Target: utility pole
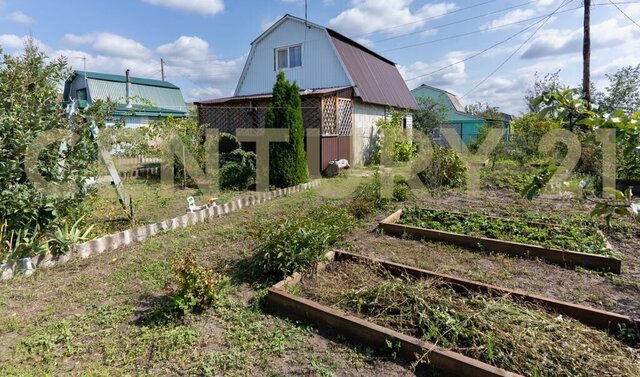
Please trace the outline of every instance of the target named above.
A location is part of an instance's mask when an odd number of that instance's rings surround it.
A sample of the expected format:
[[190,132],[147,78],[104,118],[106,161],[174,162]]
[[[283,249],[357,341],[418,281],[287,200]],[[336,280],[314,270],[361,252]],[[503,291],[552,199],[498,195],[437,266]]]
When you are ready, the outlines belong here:
[[163,58],[161,58],[161,75],[162,81],[165,81],[164,63],[164,62]]
[[583,29],[584,33],[583,40],[583,95],[589,107],[591,103],[590,80],[590,52],[591,48],[590,33],[590,12],[591,0],[584,0],[584,22]]

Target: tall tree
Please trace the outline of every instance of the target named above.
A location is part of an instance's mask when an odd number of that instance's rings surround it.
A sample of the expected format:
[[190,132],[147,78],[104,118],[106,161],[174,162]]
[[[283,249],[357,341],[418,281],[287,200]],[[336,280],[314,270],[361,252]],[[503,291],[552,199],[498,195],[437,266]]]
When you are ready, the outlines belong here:
[[271,105],[266,116],[266,128],[289,128],[289,142],[271,143],[269,149],[270,156],[269,169],[269,184],[278,187],[287,187],[302,183],[308,180],[308,171],[306,153],[304,149],[304,131],[301,100],[297,83],[289,83],[286,79],[284,73],[280,72],[274,85]]
[[606,111],[611,112],[617,109],[622,109],[625,113],[630,114],[640,110],[640,63],[636,66],[631,66],[623,67],[613,74],[606,74],[610,84],[606,87],[606,92],[599,103],[601,109]]
[[428,136],[432,136],[434,131],[446,121],[447,112],[447,108],[443,101],[434,100],[434,99],[426,97],[420,97],[417,99],[418,105],[418,109],[413,112],[413,127],[421,131]]
[[530,112],[538,112],[542,109],[540,104],[536,104],[535,100],[543,94],[553,92],[564,88],[560,81],[559,76],[560,70],[552,73],[546,73],[543,77],[536,71],[533,84],[527,91],[524,97],[526,104]]

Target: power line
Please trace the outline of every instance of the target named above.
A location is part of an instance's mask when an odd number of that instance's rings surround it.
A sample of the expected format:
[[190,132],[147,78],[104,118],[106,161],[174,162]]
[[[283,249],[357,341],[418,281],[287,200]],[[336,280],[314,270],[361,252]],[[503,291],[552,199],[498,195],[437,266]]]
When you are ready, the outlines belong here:
[[634,20],[619,7],[618,4],[615,3],[611,0],[608,1],[613,5],[628,19],[633,23],[640,28],[640,24],[639,24]]
[[402,34],[373,41],[370,43],[377,43],[395,39],[411,35],[419,34],[431,30],[437,30],[446,27],[489,16],[505,12],[514,9],[522,7],[538,1],[540,0],[533,0],[521,4],[509,7],[479,15],[443,24],[433,28],[429,28],[407,33]]
[[[518,21],[478,30],[462,33],[440,38],[402,46],[392,48],[379,51],[379,53],[389,52],[409,48],[430,44],[462,37],[495,30],[543,18],[548,17],[551,13],[541,15]],[[556,15],[569,12],[576,10],[581,9],[583,5],[572,8],[563,10],[556,13]],[[591,6],[612,6],[608,3],[596,3]],[[620,4],[639,4],[640,1],[628,1],[623,3],[617,3]]]
[[476,57],[485,53],[490,50],[511,40],[542,22],[544,20],[540,20],[530,25],[516,33],[503,40],[492,45],[486,48],[479,52],[473,54],[465,58],[440,68],[428,73],[404,80],[408,82],[424,77],[429,76],[461,63],[465,62]]
[[488,75],[477,84],[470,90],[460,97],[463,98],[474,91],[491,77],[501,68],[519,51],[524,47],[551,18],[554,15],[562,8],[575,0],[564,0],[562,4],[557,8],[548,16],[542,22],[526,40],[515,50],[499,65]]
[[[384,31],[398,28],[422,22],[430,19],[439,18],[466,10],[474,8],[491,3],[498,0],[490,0],[478,4],[444,13],[443,14],[431,16],[407,23],[392,26],[383,28],[370,32],[359,34],[351,37],[355,38],[378,33]],[[530,3],[538,0],[528,2]]]

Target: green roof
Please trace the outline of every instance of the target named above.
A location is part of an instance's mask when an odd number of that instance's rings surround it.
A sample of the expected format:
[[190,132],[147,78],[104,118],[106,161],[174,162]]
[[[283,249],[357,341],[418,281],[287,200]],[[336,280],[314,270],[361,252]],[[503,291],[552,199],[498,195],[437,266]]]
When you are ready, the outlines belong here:
[[[130,100],[136,116],[162,116],[166,114],[184,115],[188,114],[188,110],[179,87],[165,81],[131,77]],[[118,103],[118,108],[116,115],[123,113],[127,100],[127,88],[125,76],[107,74],[91,72],[86,72],[87,105],[99,100],[105,100],[109,99]],[[85,72],[76,70],[72,80],[83,80]]]
[[[73,76],[83,76],[86,74],[87,79],[93,79],[107,81],[126,83],[126,77],[122,75],[109,74],[93,72],[75,71]],[[130,81],[134,84],[174,89],[180,89],[179,87],[169,82],[165,81],[150,79],[135,77],[131,76]]]

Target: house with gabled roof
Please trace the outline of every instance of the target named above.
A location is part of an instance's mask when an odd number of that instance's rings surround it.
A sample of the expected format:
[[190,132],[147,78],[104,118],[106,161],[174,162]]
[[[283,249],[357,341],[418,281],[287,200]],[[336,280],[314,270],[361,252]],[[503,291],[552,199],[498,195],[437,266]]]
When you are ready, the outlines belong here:
[[251,43],[251,49],[233,97],[215,99],[196,102],[199,122],[232,134],[238,128],[249,128],[264,127],[266,113],[270,103],[272,88],[281,70],[289,81],[295,81],[301,89],[304,125],[306,129],[313,128],[320,129],[321,136],[320,155],[320,168],[323,172],[331,160],[345,158],[352,164],[366,163],[373,152],[377,134],[376,122],[389,116],[391,111],[395,110],[404,113],[403,127],[410,129],[412,125],[411,110],[418,108],[416,102],[401,76],[395,64],[388,59],[333,30],[291,15],[285,15]]
[[[426,98],[444,105],[447,110],[445,122],[440,127],[453,129],[460,135],[463,142],[468,145],[478,136],[481,128],[485,126],[490,122],[495,125],[501,123],[505,126],[505,141],[508,137],[508,133],[511,116],[503,113],[502,119],[484,119],[467,113],[455,94],[440,88],[422,84],[422,85],[410,91],[416,99]],[[440,132],[436,132],[434,137],[440,144],[445,144]]]
[[74,71],[65,84],[63,98],[65,102],[75,101],[78,108],[83,109],[89,106],[96,101],[109,99],[118,103],[113,117],[122,119],[127,127],[136,127],[148,125],[150,121],[157,120],[170,116],[177,117],[188,117],[188,110],[179,87],[169,82],[130,76],[128,69],[125,75],[118,75],[94,72]]

